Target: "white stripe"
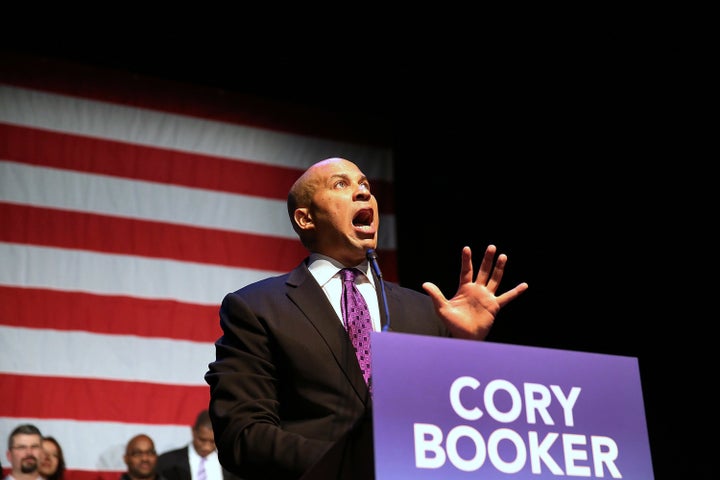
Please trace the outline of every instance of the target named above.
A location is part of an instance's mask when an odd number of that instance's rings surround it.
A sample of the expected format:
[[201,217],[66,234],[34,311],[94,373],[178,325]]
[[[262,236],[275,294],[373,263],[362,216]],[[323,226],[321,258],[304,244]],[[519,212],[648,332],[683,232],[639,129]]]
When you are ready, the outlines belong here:
[[[156,451],[160,453],[187,445],[191,440],[191,426],[140,424],[108,422],[97,422],[11,417],[0,417],[0,431],[3,441],[17,425],[29,423],[38,427],[43,435],[55,437],[63,449],[67,468],[71,470],[100,471],[125,471],[126,467],[123,461],[126,445],[131,438],[142,433],[149,435],[154,440]],[[3,461],[3,467],[10,466]]]
[[255,281],[281,273],[271,271],[217,266],[206,264],[156,259],[126,255],[105,254],[78,250],[34,246],[0,242],[0,285],[5,285],[58,290],[87,292],[104,295],[124,295],[134,297],[154,299],[168,299],[203,305],[219,305],[225,294]]
[[[393,180],[393,159],[391,149],[285,133],[32,90],[0,85],[0,122],[51,131],[271,165],[302,169],[328,156],[343,156],[355,161],[371,179]],[[9,202],[243,232],[294,239],[283,202],[129,180],[7,163],[0,165],[0,196]],[[279,273],[64,249],[0,243],[0,284],[148,298],[173,299],[191,303],[218,305],[225,293],[262,278]],[[202,378],[215,353],[212,345],[207,343],[14,327],[0,327],[0,370],[14,374],[53,375],[154,382],[164,384],[205,385]],[[159,453],[187,444],[191,440],[190,426],[138,424],[7,417],[0,419],[0,432],[7,436],[18,423],[34,423],[44,434],[55,436],[63,447],[68,469],[94,471],[125,471],[122,458],[128,439],[142,432],[151,436]],[[379,247],[395,248],[395,217],[383,214]]]
[[28,375],[85,378],[193,386],[206,386],[204,376],[208,369],[208,364],[215,359],[214,342],[195,342],[171,339],[147,338],[131,335],[98,334],[79,331],[68,331],[4,326],[0,326],[0,372],[18,375]]
[[[0,201],[12,203],[114,216],[230,231],[243,232],[282,238],[297,239],[289,220],[285,201],[265,199],[251,196],[232,194],[98,175],[35,166],[0,160]],[[383,214],[378,244],[382,248],[395,249],[396,241],[395,216],[391,214]]]
[[292,229],[284,200],[274,200],[156,183],[35,166],[0,160],[0,201],[44,207],[154,221],[296,239],[296,235]]
[[150,146],[295,168],[303,170],[315,162],[327,157],[341,156],[356,162],[368,177],[391,181],[393,177],[393,160],[392,149],[269,130],[115,104],[9,86],[0,84],[0,121],[16,125]]

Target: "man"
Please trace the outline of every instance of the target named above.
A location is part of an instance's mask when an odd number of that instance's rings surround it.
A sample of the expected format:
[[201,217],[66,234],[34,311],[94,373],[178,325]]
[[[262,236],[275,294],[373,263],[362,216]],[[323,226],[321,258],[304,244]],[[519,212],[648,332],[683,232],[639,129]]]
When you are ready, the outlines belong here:
[[[341,272],[345,267],[356,267],[361,273],[355,280],[367,304],[375,332],[387,325],[379,281],[368,266],[368,251],[376,249],[379,222],[378,205],[365,174],[351,161],[341,158],[330,158],[312,165],[292,186],[286,203],[292,226],[310,255],[290,273],[251,284],[224,297],[219,313],[223,335],[216,343],[216,360],[210,364],[205,378],[211,389],[210,411],[221,464],[246,478],[296,479],[308,471],[333,445],[360,424],[367,424],[372,415],[371,382],[366,383],[348,333],[344,329]],[[502,294],[496,295],[508,257],[499,255],[493,267],[496,247],[489,245],[474,281],[470,247],[463,247],[459,291],[448,301],[437,286],[428,282],[422,286],[428,295],[385,281],[391,330],[397,332],[484,340],[501,308],[528,288],[525,282]],[[372,473],[372,465],[355,465],[359,469]]]
[[184,447],[163,453],[158,457],[157,470],[167,480],[238,480],[232,473],[222,468],[219,462],[214,437],[214,433],[207,408],[199,413],[191,429],[192,437],[191,443]]
[[127,468],[125,473],[121,475],[120,480],[166,480],[162,476],[157,473],[157,455],[153,441],[148,435],[140,434],[131,438],[126,447],[126,451],[123,458]]
[[23,424],[16,427],[11,433],[8,438],[8,449],[5,456],[10,463],[10,472],[5,478],[8,480],[42,480],[38,470],[39,461],[42,451],[42,436],[40,431],[35,425],[29,424]]

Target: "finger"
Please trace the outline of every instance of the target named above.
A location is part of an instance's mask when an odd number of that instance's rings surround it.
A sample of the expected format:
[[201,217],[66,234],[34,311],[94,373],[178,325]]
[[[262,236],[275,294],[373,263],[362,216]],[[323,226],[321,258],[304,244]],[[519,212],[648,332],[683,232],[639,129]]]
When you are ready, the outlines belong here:
[[500,254],[496,262],[489,281],[487,287],[491,292],[495,293],[502,279],[504,272],[505,266],[507,262],[507,256],[504,254]]
[[436,309],[438,309],[448,302],[446,298],[438,287],[434,284],[430,282],[426,282],[422,284],[423,288],[428,294],[432,300]]
[[462,248],[461,258],[460,283],[461,286],[465,283],[471,283],[473,280],[473,273],[472,256],[470,247],[466,246]]
[[529,285],[525,282],[519,284],[515,287],[499,296],[496,297],[497,302],[501,308],[517,297],[521,294],[528,289]]
[[478,272],[476,283],[483,285],[485,285],[489,279],[493,264],[494,256],[496,252],[496,247],[490,243],[486,249],[484,254],[483,259]]

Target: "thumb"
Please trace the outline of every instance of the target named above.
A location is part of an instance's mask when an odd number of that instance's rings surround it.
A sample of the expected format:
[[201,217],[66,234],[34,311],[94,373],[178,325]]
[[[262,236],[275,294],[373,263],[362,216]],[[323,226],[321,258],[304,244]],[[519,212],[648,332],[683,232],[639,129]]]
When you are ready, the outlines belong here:
[[430,282],[426,282],[421,285],[426,292],[431,298],[434,304],[436,309],[440,309],[447,301],[446,298],[438,287],[434,284]]

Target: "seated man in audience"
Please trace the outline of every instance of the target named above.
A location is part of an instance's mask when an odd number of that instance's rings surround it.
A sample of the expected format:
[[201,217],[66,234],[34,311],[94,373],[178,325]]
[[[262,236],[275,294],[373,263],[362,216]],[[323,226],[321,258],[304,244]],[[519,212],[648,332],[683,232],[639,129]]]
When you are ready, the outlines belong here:
[[8,438],[8,450],[6,456],[10,463],[10,473],[4,478],[7,480],[43,480],[38,470],[39,463],[42,452],[42,435],[39,429],[35,425],[29,424],[22,424],[13,429]]
[[126,447],[126,452],[123,458],[127,468],[126,472],[121,475],[120,480],[166,480],[157,471],[157,455],[153,441],[147,434],[139,434],[130,439]]
[[214,434],[208,410],[206,409],[199,412],[191,429],[192,441],[184,447],[163,453],[158,458],[158,472],[164,476],[166,480],[240,480],[237,476],[222,468],[219,462],[214,438]]

